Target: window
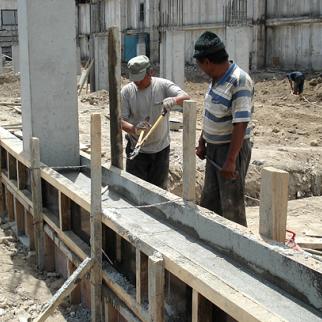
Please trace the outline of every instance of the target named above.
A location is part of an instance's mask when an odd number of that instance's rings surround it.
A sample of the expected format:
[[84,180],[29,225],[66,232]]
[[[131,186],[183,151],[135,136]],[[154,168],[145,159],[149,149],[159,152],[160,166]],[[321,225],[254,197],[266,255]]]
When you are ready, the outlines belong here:
[[144,3],[140,3],[139,19],[140,22],[144,22],[145,12]]
[[16,25],[18,24],[17,19],[17,10],[1,10],[1,22],[2,26],[11,26]]

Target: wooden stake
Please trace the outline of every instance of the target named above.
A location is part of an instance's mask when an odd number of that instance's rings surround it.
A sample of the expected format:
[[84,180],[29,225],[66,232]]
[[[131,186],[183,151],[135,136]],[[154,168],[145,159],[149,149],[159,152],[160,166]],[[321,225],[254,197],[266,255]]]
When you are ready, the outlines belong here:
[[165,281],[164,262],[161,254],[157,253],[149,257],[148,264],[148,283],[149,291],[148,289],[149,295],[149,311],[150,317],[152,322],[164,322],[164,289]]
[[39,139],[34,137],[30,141],[31,161],[31,188],[32,192],[33,214],[33,219],[35,239],[35,243],[37,262],[38,268],[43,271],[44,267],[44,233],[43,228],[42,205],[41,178],[40,163],[40,156]]
[[101,167],[101,116],[98,112],[91,115],[91,221],[91,256],[94,261],[94,265],[91,274],[91,306],[92,322],[101,322],[102,316],[102,298],[101,294],[102,276],[102,216],[101,193],[102,172]]
[[109,73],[109,82],[110,126],[111,155],[111,164],[116,167],[123,169],[123,146],[122,139],[121,116],[121,100],[120,96],[121,70],[121,57],[120,36],[119,27],[113,27],[108,29],[108,51]]
[[94,261],[90,258],[86,258],[62,286],[55,294],[50,300],[47,304],[45,309],[33,322],[43,322],[52,314],[55,309],[63,300],[66,297],[76,288],[81,278],[89,271],[90,271],[93,265]]
[[189,100],[183,102],[183,199],[190,201],[195,201],[195,195],[196,173],[196,156],[195,152],[196,136],[196,102]]
[[212,303],[199,294],[195,289],[193,289],[192,298],[192,322],[211,322],[213,321],[212,317],[213,309]]
[[260,200],[260,214],[259,233],[265,238],[284,243],[286,236],[287,209],[288,203],[288,181],[289,175],[287,172],[270,167],[268,167],[263,169],[262,174]]
[[138,304],[143,304],[145,298],[146,299],[147,299],[148,293],[148,257],[142,253],[139,249],[136,249],[136,299]]

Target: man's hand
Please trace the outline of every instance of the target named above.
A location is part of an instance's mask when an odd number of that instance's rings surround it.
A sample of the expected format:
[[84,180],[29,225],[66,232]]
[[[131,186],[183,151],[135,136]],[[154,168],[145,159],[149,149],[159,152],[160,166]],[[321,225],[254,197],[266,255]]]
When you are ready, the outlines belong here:
[[226,160],[226,161],[223,166],[220,172],[220,174],[226,179],[230,179],[228,180],[235,179],[238,177],[238,173],[236,171],[236,165],[235,161]]
[[139,136],[142,130],[146,133],[145,134],[150,130],[151,126],[151,124],[146,121],[141,121],[143,122],[140,122],[134,126],[134,134],[138,136]]
[[168,111],[166,112],[170,112],[170,111],[176,104],[177,106],[177,102],[175,97],[167,97],[169,98],[165,98],[162,103],[164,108]]
[[206,147],[205,142],[200,142],[199,140],[199,143],[197,147],[196,148],[196,155],[202,160],[204,160],[206,157]]

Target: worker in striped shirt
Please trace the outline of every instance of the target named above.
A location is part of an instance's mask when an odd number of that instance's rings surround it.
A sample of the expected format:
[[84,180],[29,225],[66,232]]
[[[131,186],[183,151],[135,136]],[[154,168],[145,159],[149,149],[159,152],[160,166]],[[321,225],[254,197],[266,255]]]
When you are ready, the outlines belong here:
[[197,156],[201,159],[207,159],[204,185],[201,200],[201,206],[205,207],[226,218],[247,227],[244,198],[245,186],[245,179],[251,156],[251,144],[250,140],[251,130],[249,124],[252,114],[252,101],[254,89],[253,82],[248,74],[234,63],[229,61],[227,52],[223,43],[217,35],[211,32],[204,32],[196,42],[194,56],[200,69],[212,79],[205,97],[203,128],[196,151]]

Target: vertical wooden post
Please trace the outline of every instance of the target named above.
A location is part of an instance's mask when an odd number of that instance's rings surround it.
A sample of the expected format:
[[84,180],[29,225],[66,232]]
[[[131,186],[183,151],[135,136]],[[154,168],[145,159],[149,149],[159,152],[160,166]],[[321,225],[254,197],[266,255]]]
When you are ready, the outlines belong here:
[[23,205],[15,198],[14,201],[15,214],[16,228],[17,236],[20,236],[25,234],[25,210]]
[[123,169],[123,146],[122,139],[121,116],[121,101],[120,92],[121,88],[120,84],[121,80],[121,57],[120,36],[119,27],[111,27],[108,31],[108,51],[109,73],[109,94],[110,116],[110,130],[111,152],[111,164],[116,167]]
[[118,321],[119,315],[117,311],[109,301],[105,301],[105,321],[108,322],[114,322]]
[[288,180],[289,176],[288,172],[276,169],[272,167],[265,167],[262,172],[260,200],[260,211],[259,232],[263,237],[280,242],[284,243],[286,236],[287,210],[288,202]]
[[196,173],[196,156],[195,152],[196,136],[196,102],[189,100],[183,102],[183,177],[183,199],[190,201],[195,201],[195,195]]
[[46,234],[44,234],[43,238],[44,244],[43,242],[44,248],[44,253],[43,262],[44,268],[47,272],[51,272],[55,271],[55,244],[53,240]]
[[33,251],[35,248],[35,240],[33,222],[33,218],[31,214],[26,210],[25,211],[25,232],[27,236],[29,239],[29,249]]
[[91,214],[90,218],[91,228],[91,256],[94,261],[94,265],[91,271],[91,306],[92,322],[100,322],[102,318],[102,298],[101,294],[102,276],[102,217],[101,194],[102,171],[101,170],[101,117],[99,113],[95,113],[91,115]]
[[147,299],[148,293],[148,257],[142,253],[139,249],[136,249],[136,299],[138,304],[143,304],[145,298],[146,299]]
[[28,175],[27,171],[25,166],[17,160],[16,162],[17,166],[17,181],[18,189],[21,190],[25,189],[27,185]]
[[7,189],[6,190],[6,202],[8,217],[8,221],[11,222],[15,221],[14,204],[14,198],[12,193]]
[[1,217],[4,216],[5,208],[5,193],[2,182],[2,156],[3,150],[1,146],[0,147],[0,224],[1,222]]
[[150,317],[152,322],[164,322],[164,293],[165,279],[164,262],[161,254],[156,253],[149,257],[148,264],[148,275],[149,311]]
[[65,230],[70,230],[71,228],[71,214],[70,199],[66,196],[60,191],[59,192],[59,197],[58,195],[59,203],[59,215],[60,229],[64,231]]
[[197,291],[193,289],[192,298],[192,322],[211,322],[213,321],[212,317],[213,313],[213,307],[212,303],[198,293]]
[[37,262],[38,268],[43,271],[44,267],[44,232],[43,228],[42,205],[41,178],[40,163],[40,147],[38,138],[33,137],[30,142],[31,160],[31,188],[32,192],[33,214],[34,233],[35,239],[35,243]]
[[122,259],[122,237],[120,235],[116,234],[116,259],[117,263],[121,263]]

